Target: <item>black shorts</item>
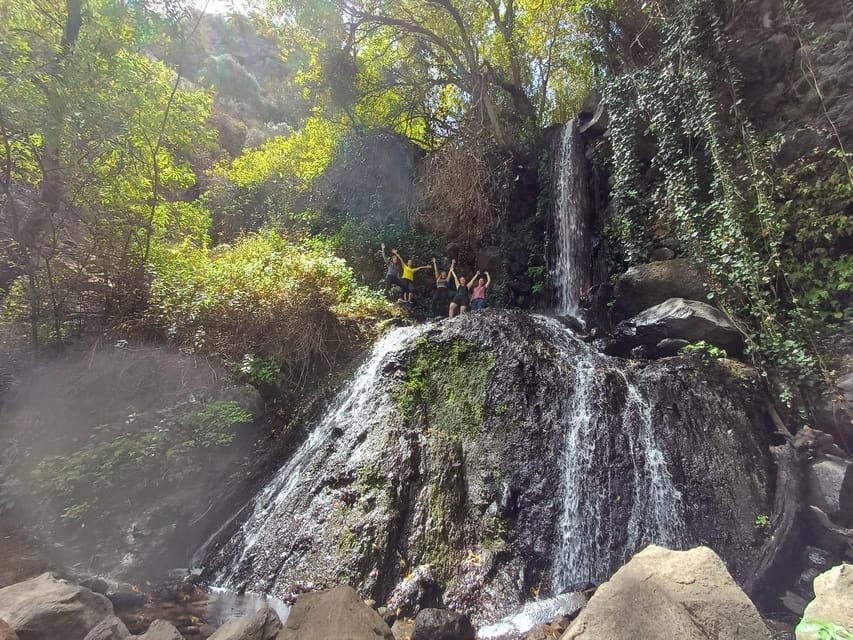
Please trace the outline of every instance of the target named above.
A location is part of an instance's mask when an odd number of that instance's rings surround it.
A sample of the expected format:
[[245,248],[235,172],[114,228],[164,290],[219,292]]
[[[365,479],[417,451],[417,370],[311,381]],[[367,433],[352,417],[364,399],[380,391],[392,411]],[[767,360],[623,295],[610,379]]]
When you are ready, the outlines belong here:
[[400,278],[400,284],[404,292],[408,292],[409,293],[413,292],[414,288],[414,281]]
[[452,301],[455,304],[460,307],[468,307],[470,301],[469,296],[462,294],[457,293],[454,297]]

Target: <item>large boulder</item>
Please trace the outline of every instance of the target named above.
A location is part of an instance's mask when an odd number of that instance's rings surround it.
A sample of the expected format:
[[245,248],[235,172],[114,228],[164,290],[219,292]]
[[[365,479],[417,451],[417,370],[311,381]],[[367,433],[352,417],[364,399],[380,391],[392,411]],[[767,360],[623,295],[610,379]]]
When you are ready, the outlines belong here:
[[837,633],[830,637],[845,637],[838,633],[840,628],[853,636],[853,565],[845,563],[835,567],[818,576],[814,582],[815,599],[806,607],[802,621],[796,629],[796,640],[819,640],[827,636],[821,634],[821,628],[829,628]]
[[708,640],[769,640],[771,636],[755,607],[734,581],[719,557],[707,547],[699,547],[686,551],[672,551],[652,545],[637,554],[596,591],[589,603],[560,640],[606,640],[629,638],[636,640]]
[[19,640],[17,635],[7,623],[0,618],[0,640]]
[[654,347],[666,339],[693,342],[703,341],[725,350],[729,356],[737,356],[742,353],[744,345],[743,335],[726,317],[723,313],[704,302],[679,298],[671,298],[644,311],[630,319],[622,322],[614,330],[612,339],[605,345],[609,354],[624,356],[638,348],[646,349],[649,356],[657,355]]
[[853,465],[850,461],[830,456],[825,456],[810,461],[807,468],[808,498],[809,503],[819,508],[838,524],[844,526],[850,526],[853,522]]
[[432,609],[428,608],[420,611],[415,620],[414,627],[412,631],[411,640],[474,640],[476,633],[467,616],[445,609]]
[[617,322],[635,315],[640,312],[672,298],[684,298],[701,300],[705,298],[706,288],[701,274],[689,261],[682,259],[658,261],[636,266],[629,269],[619,278],[614,291],[613,319]]
[[113,614],[113,606],[106,597],[64,580],[57,579],[49,572],[35,578],[0,589],[0,618],[4,619],[17,634],[20,640],[83,640],[91,629],[105,618]]
[[155,620],[149,627],[146,633],[136,637],[137,640],[184,640],[179,631],[170,623],[164,620]]
[[282,628],[282,624],[278,615],[273,609],[266,607],[249,616],[229,620],[212,635],[209,640],[274,640]]
[[343,585],[326,592],[308,593],[299,596],[276,640],[326,640],[332,638],[339,640],[395,640],[390,629],[377,612],[365,604],[354,589],[348,586]]
[[132,636],[122,620],[115,616],[109,616],[96,625],[85,637],[85,640],[129,640]]

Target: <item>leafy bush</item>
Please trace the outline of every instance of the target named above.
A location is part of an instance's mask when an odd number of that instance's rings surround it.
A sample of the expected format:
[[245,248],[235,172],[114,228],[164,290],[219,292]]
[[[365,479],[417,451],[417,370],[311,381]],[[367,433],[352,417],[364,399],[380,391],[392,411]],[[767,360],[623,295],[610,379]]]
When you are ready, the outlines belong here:
[[[149,317],[167,330],[170,337],[186,349],[218,356],[241,367],[249,367],[248,375],[259,373],[271,378],[270,361],[281,368],[282,380],[288,386],[297,385],[304,380],[310,366],[319,360],[334,363],[337,348],[347,328],[345,321],[371,320],[394,312],[379,294],[358,285],[353,274],[344,261],[334,255],[329,242],[318,238],[291,239],[275,232],[263,232],[241,236],[233,245],[221,245],[210,250],[186,245],[165,249],[157,256],[156,274],[151,289]],[[267,361],[260,373],[251,362]],[[247,364],[246,353],[253,360]]]

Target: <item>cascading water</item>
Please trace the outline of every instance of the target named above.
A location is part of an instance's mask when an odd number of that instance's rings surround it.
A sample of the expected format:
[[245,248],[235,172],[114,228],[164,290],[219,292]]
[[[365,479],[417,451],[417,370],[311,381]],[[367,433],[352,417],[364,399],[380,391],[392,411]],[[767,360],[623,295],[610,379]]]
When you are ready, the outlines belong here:
[[[322,451],[335,437],[339,437],[347,431],[364,425],[368,416],[373,420],[381,420],[388,407],[381,405],[381,399],[372,390],[380,376],[380,370],[396,350],[405,345],[420,331],[415,328],[404,327],[392,330],[376,343],[368,359],[358,370],[346,388],[339,392],[329,409],[311,431],[308,438],[254,499],[252,513],[229,543],[227,554],[230,558],[213,578],[214,585],[227,588],[245,588],[245,580],[241,578],[257,559],[255,547],[259,541],[280,538],[282,550],[277,551],[283,558],[295,551],[293,547],[300,537],[300,524],[311,515],[301,511],[299,498],[310,492],[306,487],[322,481],[320,467],[327,456]],[[248,585],[249,590],[267,591],[269,584]],[[269,576],[268,583],[274,581],[275,576]],[[350,451],[353,457],[357,451]]]
[[[429,564],[447,587],[442,596],[446,605],[468,612],[476,624],[495,620],[522,606],[533,587],[557,594],[583,582],[601,583],[645,545],[655,543],[678,549],[700,541],[741,553],[740,540],[753,536],[754,514],[768,511],[762,473],[742,474],[737,465],[718,466],[718,459],[747,460],[741,468],[760,469],[761,446],[732,441],[732,432],[753,433],[744,398],[737,407],[696,369],[684,369],[677,359],[634,366],[596,351],[554,318],[519,312],[495,310],[391,331],[377,342],[368,358],[273,479],[252,502],[251,513],[237,533],[206,557],[207,574],[217,586],[287,597],[294,592],[345,581],[377,599],[385,598],[410,568]],[[563,131],[554,175],[559,176],[554,214],[555,244],[552,267],[557,313],[579,316],[581,294],[590,284],[588,215],[582,144],[573,124]],[[738,486],[737,495],[717,497],[718,487]],[[706,526],[710,521],[726,523],[712,531]]]
[[[578,358],[577,352],[573,353],[572,398],[565,419],[565,447],[561,458],[562,488],[562,511],[558,521],[557,543],[552,575],[552,589],[556,594],[581,583],[603,581],[621,564],[646,544],[655,543],[674,548],[683,545],[685,532],[681,494],[674,484],[662,452],[655,441],[650,404],[637,385],[611,362],[589,350]],[[614,452],[610,450],[615,440],[623,438],[628,456],[625,465],[613,468]],[[627,511],[616,509],[607,501],[617,483],[631,489],[631,495],[617,496]]]
[[[516,311],[494,310],[392,331],[382,339],[266,488],[247,506],[248,518],[228,540],[219,539],[205,560],[205,574],[212,583],[230,590],[266,593],[288,600],[293,593],[348,582],[365,596],[384,600],[412,568],[429,565],[443,588],[444,605],[469,614],[476,625],[492,622],[521,607],[533,588],[554,594],[580,582],[604,580],[647,542],[679,547],[699,542],[714,546],[735,568],[743,556],[743,540],[754,537],[754,514],[768,512],[760,447],[749,417],[747,397],[709,376],[710,367],[689,368],[678,358],[633,365],[597,352],[553,318]],[[738,487],[724,496],[719,487]]]
[[[603,581],[623,562],[644,545],[653,542],[672,547],[683,545],[684,533],[681,497],[672,480],[663,455],[655,440],[650,403],[640,390],[619,367],[618,361],[606,360],[587,347],[580,359],[575,348],[571,368],[565,375],[572,380],[571,402],[565,418],[565,445],[562,457],[562,512],[558,523],[557,546],[550,585],[557,593],[578,583]],[[554,162],[554,173],[557,177],[556,199],[553,213],[555,234],[552,271],[556,296],[555,311],[559,314],[580,315],[580,295],[589,287],[591,270],[589,249],[588,198],[582,141],[573,122],[563,128]],[[631,496],[618,496],[630,507],[626,519],[612,517],[615,510],[607,502],[607,496],[611,495],[615,472],[628,477],[633,490]],[[626,439],[629,459],[621,469],[612,469],[610,448],[616,438]]]
[[551,272],[554,284],[555,311],[577,317],[580,315],[580,298],[589,288],[591,271],[589,247],[590,236],[588,223],[589,203],[586,170],[583,153],[583,144],[575,123],[571,122],[563,127],[553,162],[553,173],[556,177],[555,201],[553,208],[554,232],[554,245],[551,258],[552,263]]

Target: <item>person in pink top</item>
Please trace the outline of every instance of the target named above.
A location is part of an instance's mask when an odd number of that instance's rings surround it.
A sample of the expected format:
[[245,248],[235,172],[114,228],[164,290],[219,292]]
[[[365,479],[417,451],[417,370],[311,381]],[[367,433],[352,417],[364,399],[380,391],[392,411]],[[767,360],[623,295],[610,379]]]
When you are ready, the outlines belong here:
[[487,288],[490,286],[491,281],[489,273],[485,272],[486,279],[480,277],[476,282],[476,284],[473,289],[471,304],[473,310],[479,310],[484,309],[486,305],[485,296]]

